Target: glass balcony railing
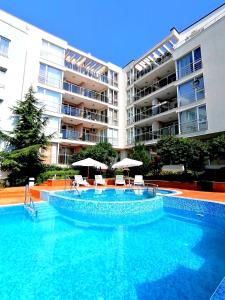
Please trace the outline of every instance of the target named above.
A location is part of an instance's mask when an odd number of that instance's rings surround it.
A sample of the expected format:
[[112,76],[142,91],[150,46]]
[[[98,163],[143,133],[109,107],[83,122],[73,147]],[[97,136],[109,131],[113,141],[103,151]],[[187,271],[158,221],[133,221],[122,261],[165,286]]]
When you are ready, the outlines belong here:
[[84,109],[84,110],[79,108],[73,107],[69,105],[64,104],[61,109],[61,113],[64,114],[76,117],[83,118],[88,120],[95,121],[103,123],[107,123],[107,116],[97,113],[89,111]]
[[135,136],[134,138],[134,142],[149,142],[160,139],[161,137],[168,136],[174,136],[178,134],[179,134],[179,128],[177,123],[166,127],[160,128],[159,130],[155,131],[151,131],[145,132]]
[[63,84],[63,89],[72,93],[81,95],[95,100],[103,102],[108,103],[108,97],[103,94],[104,93],[99,93],[95,91],[84,88],[81,87],[74,84],[70,83],[64,81]]
[[139,122],[140,121],[157,115],[168,111],[173,109],[177,107],[177,100],[175,97],[172,101],[168,102],[166,101],[158,105],[152,107],[148,109],[143,112],[136,114],[133,118],[128,120],[128,125],[129,125],[135,122]]
[[69,62],[65,61],[65,67],[69,68],[70,69],[80,73],[89,77],[100,81],[104,83],[109,83],[109,80],[107,76],[96,72],[91,72],[93,71],[88,70],[84,67],[77,66],[76,64],[73,64]]
[[200,59],[196,60],[196,61],[186,65],[182,67],[178,65],[177,69],[178,79],[180,79],[196,71],[201,69],[202,67],[202,61],[203,60]]
[[169,52],[164,53],[164,54],[157,58],[155,63],[150,63],[152,64],[145,68],[140,71],[137,71],[134,77],[134,81],[138,80],[139,79],[149,73],[157,68],[161,65],[165,63],[167,61],[172,57],[172,54]]
[[208,129],[208,122],[206,117],[203,118],[199,120],[195,120],[190,122],[184,122],[180,123],[180,133],[182,134],[186,134],[193,133],[206,130]]
[[175,81],[176,81],[176,73],[173,73],[163,78],[156,81],[149,86],[137,92],[134,96],[134,101],[136,101],[151,94],[152,93],[166,86]]
[[81,141],[95,143],[104,142],[108,142],[115,146],[118,144],[118,139],[113,138],[109,137],[101,136],[97,134],[89,133],[84,133],[79,131],[73,130],[62,129],[61,132],[61,138],[64,139],[72,140],[77,141]]

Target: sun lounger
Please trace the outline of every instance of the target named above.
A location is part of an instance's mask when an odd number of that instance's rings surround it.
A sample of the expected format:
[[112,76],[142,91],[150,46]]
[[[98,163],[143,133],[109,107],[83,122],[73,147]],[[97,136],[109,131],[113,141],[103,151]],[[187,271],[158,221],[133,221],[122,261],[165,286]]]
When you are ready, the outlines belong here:
[[124,176],[122,175],[116,175],[115,184],[116,185],[126,185],[124,178]]
[[106,185],[105,179],[102,178],[102,175],[95,175],[95,183],[96,187],[98,185]]

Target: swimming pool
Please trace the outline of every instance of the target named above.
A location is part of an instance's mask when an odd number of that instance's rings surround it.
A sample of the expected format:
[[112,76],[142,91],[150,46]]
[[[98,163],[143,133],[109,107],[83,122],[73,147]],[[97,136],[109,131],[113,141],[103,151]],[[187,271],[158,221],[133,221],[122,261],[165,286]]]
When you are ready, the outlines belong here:
[[133,226],[117,226],[111,227],[95,226],[72,219],[54,208],[46,202],[37,204],[38,214],[38,220],[31,219],[22,206],[15,206],[0,208],[0,274],[1,282],[0,299],[58,299],[113,300],[128,299],[132,300],[181,299],[201,300],[209,299],[220,282],[225,275],[225,253],[224,249],[225,239],[225,206],[219,204],[169,196],[161,196],[162,206],[157,219],[152,220],[143,225]]
[[90,189],[60,191],[47,193],[47,199],[54,208],[62,214],[71,218],[94,225],[103,225],[107,226],[124,225],[137,225],[144,224],[157,219],[163,214],[163,195],[168,195],[176,192],[168,190],[159,190],[156,197],[152,188],[138,188],[124,188],[118,189],[112,188]]

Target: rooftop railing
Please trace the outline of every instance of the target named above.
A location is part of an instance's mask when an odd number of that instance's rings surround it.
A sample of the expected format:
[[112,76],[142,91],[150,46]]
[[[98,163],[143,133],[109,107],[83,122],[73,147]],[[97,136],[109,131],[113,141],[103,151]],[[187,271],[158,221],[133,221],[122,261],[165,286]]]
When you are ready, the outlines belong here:
[[155,63],[153,62],[148,66],[140,71],[137,71],[134,77],[134,81],[138,80],[139,79],[149,73],[157,68],[161,65],[165,63],[167,61],[172,57],[172,54],[169,52],[167,52],[165,53],[156,59]]
[[89,77],[100,81],[104,83],[109,83],[109,80],[107,76],[96,72],[91,71],[84,67],[79,66],[75,64],[65,61],[65,67],[66,67],[70,69],[80,73]]
[[173,73],[163,78],[156,81],[149,86],[141,90],[134,95],[134,101],[136,101],[151,94],[152,93],[166,86],[175,81],[176,81],[176,73]]
[[104,115],[94,112],[90,111],[83,109],[85,110],[78,108],[74,107],[67,104],[63,104],[61,109],[61,113],[64,114],[76,117],[87,119],[93,121],[101,122],[103,123],[107,123],[107,117],[108,116]]
[[142,112],[135,115],[133,119],[135,121],[133,122],[138,122],[147,118],[149,118],[168,111],[173,109],[177,107],[177,100],[175,97],[173,100],[169,102],[167,101],[164,102],[155,106],[153,106],[146,110]]
[[101,93],[99,93],[93,90],[89,90],[89,89],[78,86],[74,84],[70,83],[64,81],[63,84],[63,89],[72,93],[81,95],[95,100],[103,102],[108,103],[108,97]]
[[203,60],[200,59],[196,60],[196,61],[186,65],[182,67],[177,66],[177,71],[178,79],[180,79],[196,71],[201,69],[202,67],[202,61]]

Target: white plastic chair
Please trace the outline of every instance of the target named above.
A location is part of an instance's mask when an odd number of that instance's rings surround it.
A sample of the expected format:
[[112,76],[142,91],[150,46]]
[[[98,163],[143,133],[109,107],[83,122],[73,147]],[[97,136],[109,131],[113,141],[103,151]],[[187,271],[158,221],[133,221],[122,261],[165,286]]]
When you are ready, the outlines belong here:
[[102,178],[102,175],[95,175],[95,183],[96,187],[98,184],[101,185],[106,185],[105,179]]
[[115,184],[116,185],[126,185],[124,178],[124,176],[122,175],[116,175]]
[[145,186],[144,185],[143,175],[135,175],[134,183],[132,184],[137,185]]
[[82,175],[75,175],[74,178],[75,180],[73,181],[73,185],[79,187],[79,185],[89,186],[89,184],[86,179],[83,179]]

